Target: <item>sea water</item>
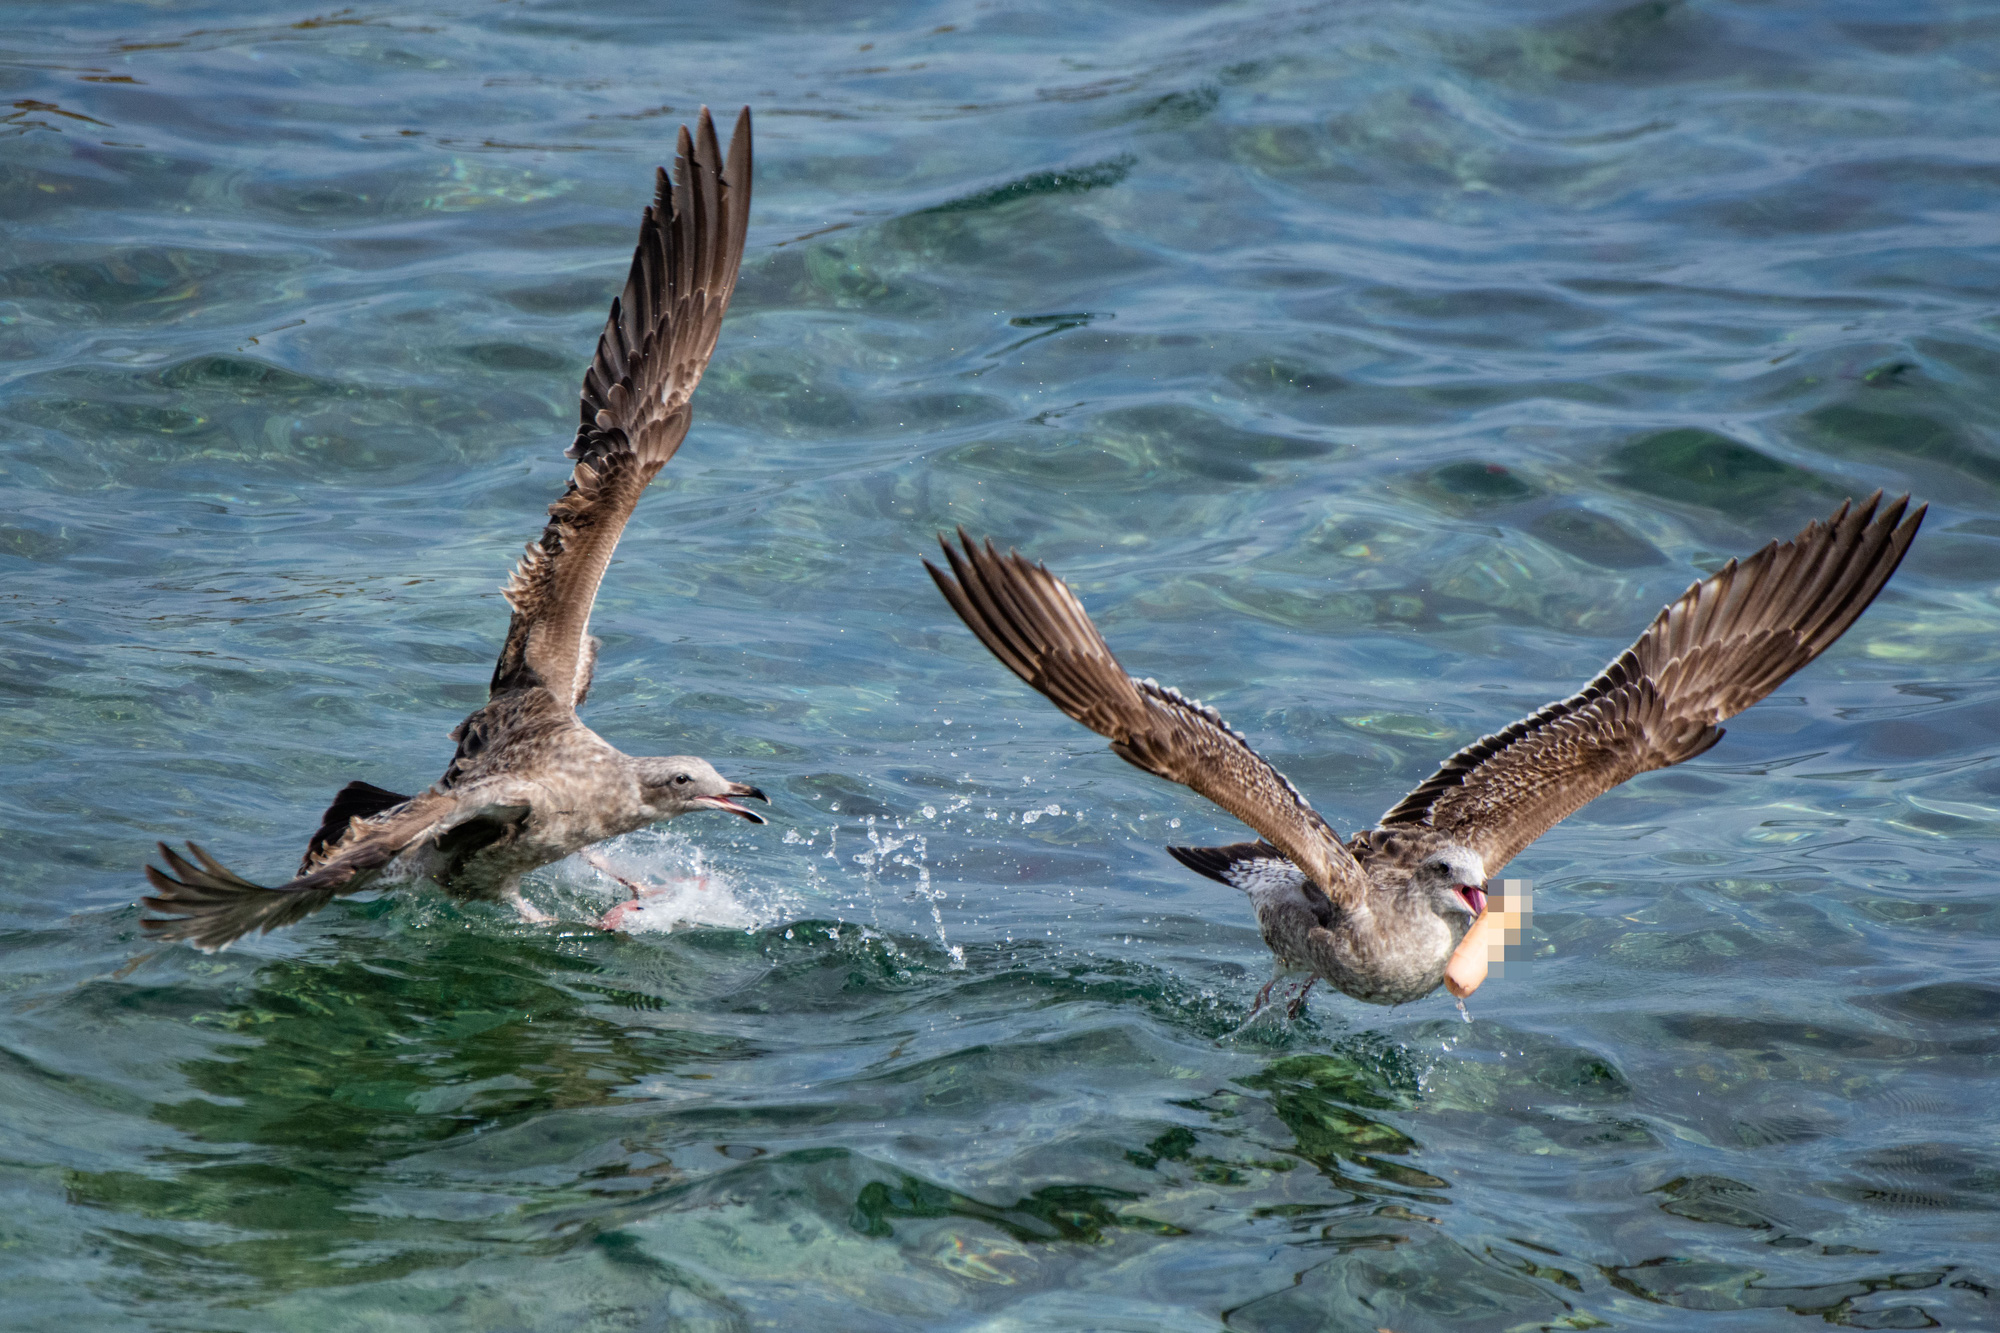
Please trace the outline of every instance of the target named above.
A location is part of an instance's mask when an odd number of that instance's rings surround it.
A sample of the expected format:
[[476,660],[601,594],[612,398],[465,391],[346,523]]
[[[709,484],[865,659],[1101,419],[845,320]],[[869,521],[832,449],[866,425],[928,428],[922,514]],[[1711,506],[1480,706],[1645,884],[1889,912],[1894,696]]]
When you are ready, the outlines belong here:
[[[0,1324],[31,1330],[1169,1330],[1988,1327],[2000,1322],[2000,971],[2000,453],[1995,9],[1977,4],[1526,3],[1236,4],[950,0],[921,4],[280,6],[14,5],[0,37],[0,570]],[[1452,750],[1577,687],[1693,579],[1879,486],[1933,505],[1904,569],[1848,636],[1687,766],[1634,781],[1553,830],[1508,869],[1537,883],[1534,926],[1462,1022],[1447,995],[1388,1011],[1318,990],[1300,1021],[1242,1025],[1270,964],[1239,894],[1185,872],[1160,849],[1248,836],[1219,809],[1128,766],[998,666],[940,600],[918,562],[954,524],[1044,559],[1071,582],[1128,668],[1210,700],[1345,830],[1366,825]],[[345,781],[417,790],[441,773],[457,720],[479,703],[508,616],[497,589],[564,479],[578,383],[676,127],[704,105],[756,108],[756,193],[743,276],[685,446],[639,509],[596,607],[604,652],[586,720],[631,753],[696,753],[773,796],[768,827],[703,815],[599,849],[643,894],[624,933],[595,924],[631,891],[579,860],[530,879],[552,927],[423,892],[357,899],[215,957],[147,942],[136,903],[154,840],[194,838],[243,874],[278,881]]]

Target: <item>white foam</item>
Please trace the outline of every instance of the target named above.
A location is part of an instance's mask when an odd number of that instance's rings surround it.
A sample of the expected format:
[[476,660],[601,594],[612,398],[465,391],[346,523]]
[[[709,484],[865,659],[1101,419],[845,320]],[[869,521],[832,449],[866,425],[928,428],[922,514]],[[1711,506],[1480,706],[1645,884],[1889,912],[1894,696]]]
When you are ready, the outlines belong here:
[[[797,907],[784,893],[760,886],[733,869],[722,866],[697,841],[668,830],[646,830],[610,841],[560,863],[554,876],[562,887],[607,908],[608,927],[632,934],[668,932],[679,929],[714,927],[753,930],[795,917]],[[619,878],[632,882],[641,892],[635,901]]]

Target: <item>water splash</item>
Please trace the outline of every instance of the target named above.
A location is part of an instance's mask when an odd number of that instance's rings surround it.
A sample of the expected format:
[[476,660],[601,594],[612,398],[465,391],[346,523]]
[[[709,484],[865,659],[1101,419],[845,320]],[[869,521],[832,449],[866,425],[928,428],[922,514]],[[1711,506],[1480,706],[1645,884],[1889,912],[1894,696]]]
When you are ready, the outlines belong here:
[[871,890],[880,887],[879,872],[885,864],[898,866],[912,871],[916,877],[916,895],[926,903],[940,945],[949,955],[953,971],[966,967],[963,947],[949,942],[941,910],[943,891],[935,886],[927,860],[927,840],[923,834],[907,831],[901,820],[894,821],[893,830],[882,825],[871,815],[865,823],[869,850],[853,855],[852,860],[862,867]]
[[624,837],[567,860],[557,869],[557,883],[599,902],[608,889],[620,898],[600,920],[605,927],[633,934],[670,932],[678,929],[714,927],[754,930],[793,915],[796,905],[780,892],[761,889],[717,861],[700,845],[671,832],[649,831]]

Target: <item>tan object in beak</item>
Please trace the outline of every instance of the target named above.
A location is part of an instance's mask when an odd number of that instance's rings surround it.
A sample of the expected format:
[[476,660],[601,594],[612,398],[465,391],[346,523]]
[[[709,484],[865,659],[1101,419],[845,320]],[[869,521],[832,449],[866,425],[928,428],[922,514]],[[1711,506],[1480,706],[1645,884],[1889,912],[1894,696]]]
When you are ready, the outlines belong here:
[[1447,989],[1459,1000],[1468,997],[1483,983],[1494,964],[1504,964],[1507,946],[1518,945],[1532,915],[1531,885],[1526,880],[1504,880],[1499,895],[1490,896],[1486,909],[1475,921],[1447,964],[1445,982]]

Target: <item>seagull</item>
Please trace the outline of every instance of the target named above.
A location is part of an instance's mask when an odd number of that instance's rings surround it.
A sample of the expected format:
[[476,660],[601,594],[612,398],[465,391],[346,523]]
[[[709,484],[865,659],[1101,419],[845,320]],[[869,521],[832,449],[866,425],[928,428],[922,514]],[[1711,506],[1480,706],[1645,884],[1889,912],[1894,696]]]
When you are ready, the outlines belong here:
[[673,182],[660,169],[622,295],[614,301],[581,390],[581,423],[565,457],[577,460],[565,491],[503,590],[513,613],[485,703],[450,733],[457,750],[441,779],[411,797],[355,780],[334,796],[293,880],[267,888],[236,875],[191,841],[185,857],[160,843],[166,869],[145,867],[155,893],[141,901],[157,915],[141,921],[149,936],[216,952],[246,934],[293,924],[343,894],[430,878],[456,897],[509,902],[527,921],[551,920],[520,897],[522,875],[604,840],[699,810],[719,810],[762,824],[737,798],[769,800],[755,787],[726,779],[701,757],[629,757],[601,738],[577,717],[592,682],[599,642],[587,632],[593,603],[617,542],[644,489],[681,446],[691,423],[690,399],[710,358],[741,266],[751,194],[752,134],[747,106],[737,120],[726,160],[705,106],[694,134],[681,127]]
[[[1365,1002],[1391,1006],[1424,998],[1446,980],[1448,963],[1486,907],[1488,882],[1541,834],[1594,798],[1636,775],[1694,759],[1722,739],[1721,723],[1763,698],[1832,645],[1867,608],[1899,565],[1926,512],[1903,497],[1883,507],[1879,491],[1858,507],[1849,502],[1828,518],[1694,583],[1587,686],[1458,751],[1369,828],[1343,842],[1299,791],[1208,705],[1122,669],[1074,593],[1044,566],[958,531],[959,547],[939,536],[950,571],[924,563],[954,611],[1003,664],[1073,719],[1110,739],[1113,752],[1141,769],[1193,789],[1255,829],[1260,839],[1226,846],[1166,848],[1185,867],[1246,893],[1277,966],[1252,1011],[1260,1011],[1280,978],[1306,977],[1288,1011],[1295,1018],[1317,979]],[[1461,998],[1479,981],[1452,985]]]

